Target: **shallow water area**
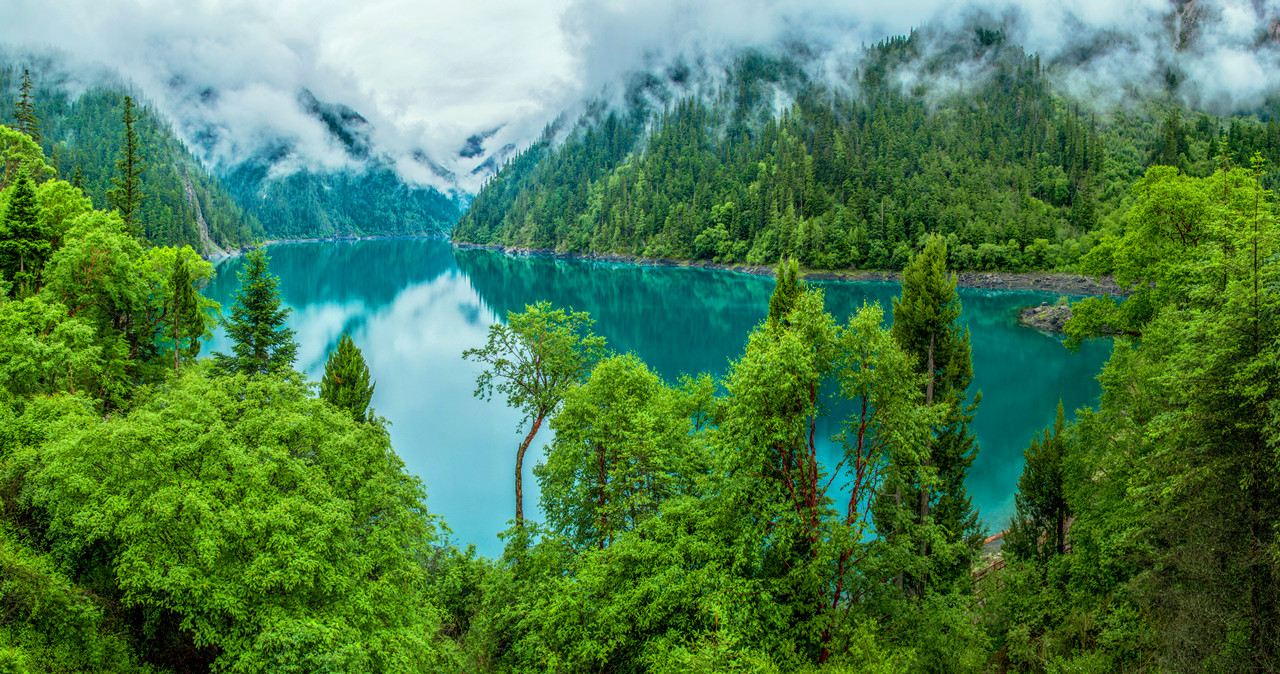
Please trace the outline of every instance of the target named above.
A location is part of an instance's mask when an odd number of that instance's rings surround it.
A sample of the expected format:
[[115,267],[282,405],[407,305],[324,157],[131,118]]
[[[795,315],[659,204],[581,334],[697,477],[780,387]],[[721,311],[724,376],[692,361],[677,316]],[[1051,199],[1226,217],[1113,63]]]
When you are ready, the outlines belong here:
[[[289,320],[300,346],[295,366],[317,381],[342,332],[347,332],[363,352],[377,384],[372,405],[388,421],[396,452],[427,486],[429,510],[445,518],[458,545],[474,543],[482,554],[493,556],[502,552],[497,536],[514,512],[513,478],[515,449],[523,435],[518,412],[506,408],[502,400],[484,401],[472,396],[478,366],[460,358],[463,350],[484,344],[488,326],[538,299],[589,313],[613,350],[634,352],[670,382],[684,373],[707,372],[719,377],[742,351],[750,330],[765,317],[773,279],[726,271],[595,262],[535,256],[513,256],[484,249],[457,249],[439,239],[389,239],[360,241],[291,243],[270,246],[270,270],[280,278],[280,296],[293,310]],[[975,389],[984,394],[972,427],[981,450],[966,482],[974,503],[993,532],[1004,528],[1012,511],[1012,497],[1022,466],[1022,451],[1033,436],[1053,421],[1059,397],[1069,412],[1094,403],[1101,389],[1094,378],[1110,351],[1109,342],[1088,343],[1072,355],[1056,337],[1017,325],[1016,308],[1058,298],[1050,293],[961,290],[962,321],[971,331]],[[821,282],[828,311],[842,322],[864,302],[879,302],[888,315],[900,288],[892,282]],[[243,257],[220,261],[218,275],[206,293],[229,311]],[[537,513],[538,491],[531,473],[552,433],[545,426],[525,463],[525,511]],[[205,351],[229,350],[225,336],[219,333]],[[835,465],[835,447],[823,447],[828,466]]]

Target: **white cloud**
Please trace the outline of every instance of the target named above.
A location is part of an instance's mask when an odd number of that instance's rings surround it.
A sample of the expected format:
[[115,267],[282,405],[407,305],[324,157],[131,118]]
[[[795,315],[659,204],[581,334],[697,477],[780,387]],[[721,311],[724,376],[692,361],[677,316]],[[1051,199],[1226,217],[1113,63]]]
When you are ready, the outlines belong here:
[[1192,49],[1173,56],[1163,18],[1172,10],[1167,0],[1049,2],[1044,0],[995,0],[967,5],[941,1],[757,0],[698,2],[691,0],[559,0],[533,1],[293,0],[205,0],[180,4],[155,0],[8,0],[0,27],[0,43],[55,47],[118,69],[179,124],[179,132],[212,162],[236,162],[285,140],[295,146],[299,164],[321,167],[341,166],[349,160],[320,122],[300,109],[296,95],[305,87],[323,101],[349,106],[369,120],[373,145],[392,156],[408,180],[445,183],[412,157],[420,149],[437,165],[460,176],[465,190],[479,186],[467,173],[485,157],[461,158],[456,154],[470,135],[498,130],[485,148],[528,145],[557,114],[607,90],[617,95],[628,72],[678,63],[709,66],[710,78],[734,49],[800,41],[820,51],[808,67],[815,77],[851,71],[861,45],[926,25],[958,26],[977,10],[1009,21],[1011,37],[1050,60],[1106,33],[1126,36],[1124,45],[1100,51],[1060,75],[1073,92],[1114,97],[1127,87],[1147,86],[1167,64],[1175,64],[1194,80],[1187,90],[1208,106],[1247,105],[1280,85],[1275,50],[1258,42],[1280,15],[1280,3],[1227,0],[1192,4],[1205,26]]

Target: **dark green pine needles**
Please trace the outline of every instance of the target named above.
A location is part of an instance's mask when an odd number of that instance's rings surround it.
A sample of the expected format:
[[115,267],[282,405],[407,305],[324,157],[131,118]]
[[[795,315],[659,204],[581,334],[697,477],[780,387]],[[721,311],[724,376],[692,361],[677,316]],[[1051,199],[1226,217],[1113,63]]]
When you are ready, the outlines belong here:
[[330,353],[320,387],[320,398],[343,410],[348,411],[357,422],[369,421],[373,416],[368,407],[376,384],[370,381],[369,370],[360,350],[347,334],[343,334],[336,349]]
[[277,371],[291,366],[296,355],[297,345],[293,338],[295,332],[284,325],[291,308],[282,308],[277,291],[278,279],[269,273],[267,263],[269,259],[260,248],[247,253],[245,269],[239,274],[240,287],[228,319],[224,320],[224,325],[233,343],[233,355],[214,353],[218,370],[228,374],[242,373],[250,375]]
[[46,229],[40,222],[40,213],[33,182],[24,172],[19,178],[10,199],[9,208],[0,231],[0,267],[5,275],[13,281],[11,292],[18,296],[30,295],[38,289],[40,272],[51,253],[51,243]]

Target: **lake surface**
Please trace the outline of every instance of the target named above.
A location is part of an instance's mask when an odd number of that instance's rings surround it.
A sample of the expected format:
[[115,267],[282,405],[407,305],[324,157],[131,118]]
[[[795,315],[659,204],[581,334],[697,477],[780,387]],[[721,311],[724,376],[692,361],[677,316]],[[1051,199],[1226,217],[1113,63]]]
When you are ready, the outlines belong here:
[[[482,554],[495,556],[502,551],[497,535],[514,513],[514,451],[527,429],[519,428],[519,414],[497,400],[486,402],[472,397],[478,366],[460,358],[463,350],[484,344],[489,326],[538,299],[589,313],[613,350],[633,352],[671,382],[684,373],[707,372],[719,377],[742,351],[750,331],[766,316],[773,279],[731,272],[669,267],[646,267],[541,257],[515,257],[487,250],[456,250],[443,240],[403,239],[285,244],[269,247],[271,271],[280,277],[280,296],[293,310],[289,320],[300,346],[295,366],[318,381],[328,355],[345,331],[362,350],[377,385],[372,404],[388,420],[396,452],[428,488],[428,509],[444,517],[457,544],[474,543]],[[1072,355],[1057,338],[1016,325],[1016,308],[1057,298],[1039,292],[998,292],[961,289],[962,321],[971,330],[975,389],[984,395],[972,428],[981,449],[966,481],[974,502],[993,534],[1007,526],[1025,448],[1032,437],[1053,421],[1059,397],[1069,412],[1095,403],[1101,389],[1094,378],[1110,351],[1109,342],[1089,343]],[[823,282],[828,312],[842,322],[864,302],[879,302],[888,314],[900,288],[892,282]],[[243,257],[222,261],[207,294],[229,311]],[[525,461],[525,513],[537,513],[538,489],[531,473],[552,433],[545,426]],[[230,350],[224,335],[219,333],[205,351]]]

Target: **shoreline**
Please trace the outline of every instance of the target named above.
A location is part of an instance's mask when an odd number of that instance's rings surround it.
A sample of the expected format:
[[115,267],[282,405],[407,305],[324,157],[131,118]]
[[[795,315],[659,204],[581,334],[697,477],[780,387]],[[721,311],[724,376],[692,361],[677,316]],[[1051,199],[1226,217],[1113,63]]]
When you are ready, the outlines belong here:
[[342,236],[278,239],[265,239],[253,245],[247,245],[237,248],[225,249],[224,255],[207,257],[206,260],[221,260],[241,256],[246,252],[256,248],[279,244],[331,242],[335,243],[344,242],[379,240],[410,239],[438,239],[449,240],[447,236],[436,234],[421,234],[419,235],[379,235],[357,236]]
[[[1070,295],[1104,295],[1127,296],[1128,292],[1120,288],[1111,277],[1095,278],[1078,274],[1047,271],[1009,272],[979,271],[956,271],[958,287],[1002,291],[1029,291],[1052,292]],[[611,253],[574,253],[551,250],[510,247],[499,244],[479,244],[449,241],[454,248],[492,250],[511,255],[539,256],[630,264],[641,266],[659,266],[697,268],[731,271],[759,276],[774,276],[774,267],[684,260],[657,259]],[[865,270],[838,271],[834,270],[802,270],[802,277],[807,280],[901,282],[901,272]]]

